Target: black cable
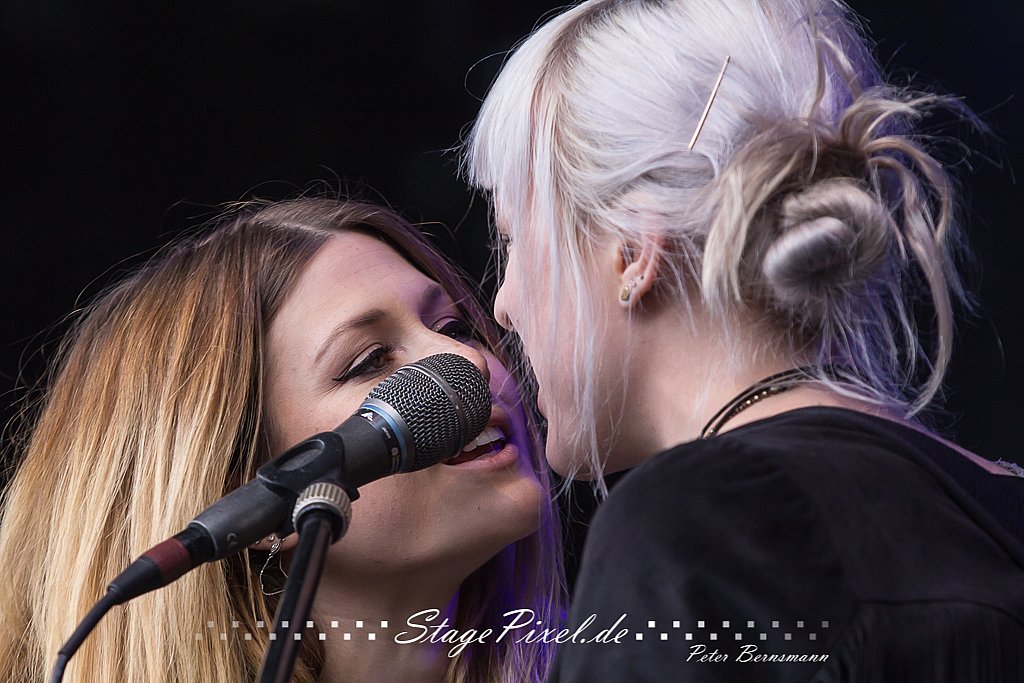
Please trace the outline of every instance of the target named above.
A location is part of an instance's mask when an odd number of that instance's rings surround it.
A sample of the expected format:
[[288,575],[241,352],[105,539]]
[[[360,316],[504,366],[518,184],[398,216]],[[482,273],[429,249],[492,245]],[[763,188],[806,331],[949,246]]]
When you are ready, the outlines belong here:
[[122,602],[117,592],[109,589],[107,593],[99,600],[82,620],[76,629],[59,651],[50,679],[50,683],[62,683],[66,667],[69,661],[101,619],[112,607]]

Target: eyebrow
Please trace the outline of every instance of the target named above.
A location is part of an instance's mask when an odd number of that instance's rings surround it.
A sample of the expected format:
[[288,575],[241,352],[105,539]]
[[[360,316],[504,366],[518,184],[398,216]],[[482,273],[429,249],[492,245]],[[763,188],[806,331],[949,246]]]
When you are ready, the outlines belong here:
[[[351,331],[375,325],[389,317],[388,312],[380,308],[372,308],[360,314],[337,325],[327,336],[314,357],[313,365],[318,365],[323,357],[338,338]],[[419,310],[427,310],[436,306],[438,300],[445,298],[447,294],[443,287],[436,283],[431,283],[424,290],[419,303]]]
[[370,326],[378,323],[388,316],[384,310],[378,308],[374,308],[363,313],[338,325],[329,333],[317,352],[314,358],[314,365],[318,365],[322,358],[339,337],[354,330]]

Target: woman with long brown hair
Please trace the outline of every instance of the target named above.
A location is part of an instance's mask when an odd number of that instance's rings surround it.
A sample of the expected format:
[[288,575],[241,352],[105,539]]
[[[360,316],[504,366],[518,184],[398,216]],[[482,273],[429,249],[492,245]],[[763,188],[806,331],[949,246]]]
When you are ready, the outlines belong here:
[[[440,465],[363,486],[347,536],[331,549],[314,609],[315,628],[304,637],[295,680],[540,681],[552,654],[543,643],[479,639],[459,648],[413,638],[423,625],[468,631],[500,628],[509,609],[531,609],[539,621],[557,622],[561,569],[546,473],[515,383],[499,359],[492,331],[469,289],[429,243],[394,212],[365,202],[301,199],[273,204],[249,204],[201,235],[180,240],[89,305],[68,336],[4,500],[0,558],[7,579],[0,600],[0,679],[37,682],[46,676],[58,649],[109,582],[139,553],[180,530],[197,512],[252,477],[259,464],[310,434],[332,428],[353,412],[371,388],[398,366],[442,351],[464,355],[489,378],[494,409],[488,427],[460,456]],[[278,558],[296,544],[292,538],[269,538],[223,563],[204,565],[171,585],[111,611],[69,665],[67,681],[241,681],[253,678],[267,645],[283,575]]]

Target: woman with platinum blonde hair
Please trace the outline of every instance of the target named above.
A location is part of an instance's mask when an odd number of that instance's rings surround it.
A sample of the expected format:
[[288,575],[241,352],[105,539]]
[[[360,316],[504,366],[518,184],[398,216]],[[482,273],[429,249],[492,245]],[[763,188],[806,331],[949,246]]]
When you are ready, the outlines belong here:
[[[544,642],[495,637],[440,643],[420,638],[427,627],[449,636],[502,628],[511,610],[532,610],[536,620],[556,625],[561,618],[561,557],[543,462],[514,382],[497,354],[491,324],[462,280],[417,230],[390,210],[367,203],[307,198],[271,204],[249,203],[208,231],[178,241],[90,305],[69,334],[4,500],[0,553],[5,579],[0,599],[0,680],[14,682],[45,681],[59,648],[110,583],[137,555],[181,530],[199,512],[252,477],[260,464],[311,435],[332,429],[352,414],[372,388],[399,367],[437,353],[462,354],[489,378],[492,408],[488,425],[470,448],[443,464],[382,479],[361,487],[347,535],[330,548],[313,610],[314,628],[304,630],[294,681],[355,681],[540,682],[553,654]],[[181,579],[109,612],[69,665],[65,681],[236,683],[253,680],[266,650],[284,580],[278,553],[288,556],[297,539],[270,537],[223,562],[203,565]]]
[[1024,681],[1024,479],[1017,464],[988,461],[939,438],[922,424],[921,413],[939,394],[952,349],[954,307],[967,299],[954,265],[959,251],[953,182],[914,124],[936,107],[971,116],[949,99],[886,85],[857,22],[846,6],[834,0],[592,0],[574,6],[537,29],[511,56],[488,94],[466,147],[466,172],[473,184],[489,193],[504,254],[504,278],[494,305],[499,324],[518,334],[538,384],[538,404],[548,423],[547,458],[557,472],[585,480],[634,467],[600,507],[589,532],[569,628],[593,615],[627,615],[625,642],[564,644],[556,663],[557,681]]

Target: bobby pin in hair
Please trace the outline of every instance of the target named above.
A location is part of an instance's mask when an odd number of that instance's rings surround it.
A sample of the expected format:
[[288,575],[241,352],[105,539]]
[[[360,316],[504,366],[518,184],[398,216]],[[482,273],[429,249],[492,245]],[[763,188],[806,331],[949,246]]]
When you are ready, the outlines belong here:
[[727,56],[718,75],[704,109],[688,146],[688,150],[692,150],[705,123],[714,100],[720,87],[726,70],[730,62],[731,56]]

